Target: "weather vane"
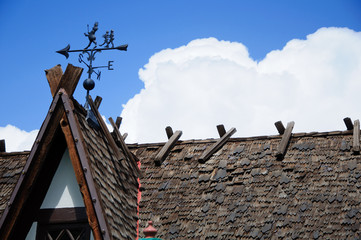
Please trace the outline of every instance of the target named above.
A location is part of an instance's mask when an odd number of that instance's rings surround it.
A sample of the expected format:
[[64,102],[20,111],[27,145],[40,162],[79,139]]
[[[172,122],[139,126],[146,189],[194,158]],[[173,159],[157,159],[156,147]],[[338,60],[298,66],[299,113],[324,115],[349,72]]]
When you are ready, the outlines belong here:
[[[90,110],[88,102],[89,96],[89,91],[95,87],[95,83],[91,77],[93,73],[96,75],[98,80],[100,80],[101,72],[100,70],[95,71],[95,69],[104,68],[108,68],[108,70],[113,70],[112,65],[113,61],[108,61],[108,66],[93,66],[93,62],[95,58],[96,53],[107,50],[116,50],[127,51],[128,44],[121,45],[114,48],[114,30],[108,31],[103,35],[104,41],[103,43],[99,45],[101,47],[98,47],[95,34],[98,29],[98,22],[95,22],[93,27],[89,32],[89,24],[88,26],[87,33],[83,34],[88,38],[89,42],[87,46],[83,49],[74,50],[70,50],[70,43],[63,49],[56,52],[61,54],[68,58],[70,52],[80,52],[78,59],[79,63],[84,63],[88,68],[88,78],[84,80],[83,85],[87,91],[85,108],[87,109],[87,121],[94,124],[97,128],[98,124],[94,115]],[[88,63],[83,59],[86,53],[86,59]],[[88,48],[93,44],[95,46],[92,48]]]

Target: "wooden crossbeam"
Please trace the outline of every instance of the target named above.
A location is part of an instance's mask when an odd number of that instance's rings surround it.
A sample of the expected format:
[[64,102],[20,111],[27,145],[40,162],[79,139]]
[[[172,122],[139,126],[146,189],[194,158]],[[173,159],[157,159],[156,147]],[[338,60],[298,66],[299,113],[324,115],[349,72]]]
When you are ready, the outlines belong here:
[[348,117],[344,118],[343,120],[346,126],[347,130],[353,130],[354,127],[352,122],[350,118]]
[[173,131],[171,127],[169,126],[168,125],[165,129],[168,139],[170,139],[172,137],[173,133]]
[[283,121],[278,121],[274,123],[280,135],[284,134],[285,130],[285,128],[282,122]]
[[99,107],[102,101],[102,97],[98,96],[97,96],[94,101],[94,103],[97,109],[99,109]]
[[288,123],[283,135],[280,143],[277,150],[276,157],[281,158],[283,157],[286,151],[287,146],[291,137],[293,128],[295,123],[292,121]]
[[223,124],[219,124],[221,125],[217,125],[217,129],[220,137],[221,137],[226,134],[226,132],[225,128]]
[[176,131],[169,139],[167,143],[164,145],[160,151],[156,156],[154,161],[155,163],[155,165],[160,166],[162,163],[166,158],[170,152],[173,147],[174,147],[181,136],[182,135],[182,131]]
[[232,128],[227,132],[219,139],[218,139],[216,143],[215,143],[208,149],[202,154],[198,161],[201,163],[205,163],[212,155],[224,146],[224,145],[228,140],[236,131],[236,129],[234,128]]
[[361,153],[360,152],[360,122],[359,120],[355,120],[354,122],[353,131],[353,152],[357,154]]

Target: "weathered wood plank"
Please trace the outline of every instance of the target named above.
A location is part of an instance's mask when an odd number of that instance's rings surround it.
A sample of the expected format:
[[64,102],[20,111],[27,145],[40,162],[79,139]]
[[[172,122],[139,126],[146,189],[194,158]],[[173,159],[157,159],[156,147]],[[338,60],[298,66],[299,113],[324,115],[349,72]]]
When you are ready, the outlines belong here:
[[219,124],[221,125],[217,125],[217,129],[220,137],[221,137],[226,134],[226,132],[225,128],[223,124]]
[[116,159],[119,160],[122,158],[122,155],[114,140],[105,123],[94,103],[90,95],[89,96],[88,102],[99,124],[101,129],[105,136],[111,148],[113,149]]
[[72,96],[75,90],[79,80],[83,71],[83,68],[72,66],[74,65],[68,64],[67,68],[66,68],[65,72],[62,76],[60,80],[56,90],[55,93],[58,92],[60,88],[63,88],[70,98]]
[[288,123],[277,150],[276,156],[279,157],[283,157],[285,153],[287,146],[291,137],[293,128],[295,123],[292,121]]
[[98,96],[96,96],[94,103],[97,109],[99,109],[99,107],[102,101],[102,97]]
[[354,121],[353,130],[353,152],[356,153],[360,153],[360,122],[358,119]]
[[173,131],[171,127],[169,126],[168,125],[165,129],[168,139],[170,139],[172,137],[173,133]]
[[63,71],[60,64],[58,65],[57,65],[52,68],[45,70],[46,77],[49,84],[51,93],[53,97],[54,97],[58,88],[59,83],[61,78],[63,74]]
[[284,134],[285,130],[285,128],[282,122],[283,121],[278,121],[274,123],[280,135]]
[[354,127],[352,122],[350,118],[348,117],[344,118],[343,120],[346,126],[347,130],[353,130]]
[[76,178],[82,194],[88,219],[89,224],[93,231],[95,239],[102,239],[102,235],[100,229],[97,219],[97,217],[90,192],[88,188],[88,185],[84,174],[82,165],[79,157],[77,151],[74,138],[73,138],[69,124],[65,114],[60,122],[60,124],[66,140],[69,152],[69,154],[74,170]]
[[181,136],[182,135],[182,131],[176,131],[169,139],[167,143],[164,145],[160,151],[156,156],[154,160],[155,164],[155,165],[160,166],[162,163],[166,158],[170,152],[173,147],[174,147]]
[[122,121],[122,117],[118,116],[116,119],[115,125],[116,125],[119,130]]
[[219,139],[218,139],[216,143],[215,143],[208,149],[202,154],[198,161],[201,163],[205,163],[212,155],[224,146],[224,145],[233,134],[237,131],[235,128],[231,128],[230,130]]
[[137,162],[135,158],[125,143],[123,137],[119,131],[119,130],[114,122],[114,121],[110,116],[109,121],[113,127],[113,132],[115,135],[120,144],[120,147],[124,153],[126,157],[132,165],[133,167],[137,172],[138,176],[141,174],[139,169],[137,165]]

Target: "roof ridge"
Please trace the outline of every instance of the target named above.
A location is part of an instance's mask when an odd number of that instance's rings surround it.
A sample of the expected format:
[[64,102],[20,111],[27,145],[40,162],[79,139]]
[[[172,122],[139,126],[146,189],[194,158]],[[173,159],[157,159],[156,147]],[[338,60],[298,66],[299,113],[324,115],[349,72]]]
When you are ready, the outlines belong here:
[[[336,131],[316,132],[308,132],[292,133],[292,138],[311,137],[322,137],[340,135],[352,135],[354,131],[350,130],[346,130],[344,131],[338,130],[334,130]],[[282,135],[260,135],[262,136],[241,137],[237,137],[231,138],[228,140],[229,142],[240,141],[247,141],[260,140],[275,139],[282,138]],[[219,139],[217,138],[210,138],[206,139],[199,139],[179,140],[177,144],[178,145],[184,144],[203,143],[211,143],[215,142]],[[141,146],[158,146],[164,145],[165,142],[157,142],[153,143],[131,143],[127,144],[129,148],[133,148]]]

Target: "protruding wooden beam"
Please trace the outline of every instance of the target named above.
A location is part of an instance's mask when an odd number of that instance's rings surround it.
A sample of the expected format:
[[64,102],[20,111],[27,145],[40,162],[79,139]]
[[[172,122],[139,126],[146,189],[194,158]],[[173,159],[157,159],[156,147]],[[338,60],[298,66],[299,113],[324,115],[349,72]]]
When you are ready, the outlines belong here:
[[274,123],[280,135],[284,134],[285,130],[285,128],[282,122],[283,121],[278,121]]
[[102,101],[102,97],[98,96],[97,95],[94,102],[94,106],[95,105],[98,110],[99,108],[99,107]]
[[350,118],[348,117],[344,118],[343,120],[346,126],[347,130],[353,130],[354,127],[352,122]]
[[53,97],[54,97],[58,88],[57,88],[59,84],[61,78],[63,74],[63,71],[60,64],[58,65],[57,65],[52,68],[45,70],[46,77],[48,81],[50,88],[51,93]]
[[51,92],[53,96],[53,98],[58,91],[59,91],[59,89],[63,88],[70,98],[73,94],[80,78],[83,70],[83,68],[72,66],[74,65],[68,64],[64,74],[61,77],[59,81],[57,80],[59,76],[60,72],[60,69],[56,66],[54,70],[48,69],[50,70],[46,70],[47,76],[48,81],[51,89]]
[[353,152],[357,154],[361,153],[360,152],[360,122],[358,119],[354,121],[353,132]]
[[124,140],[127,138],[128,134],[129,133],[124,133],[122,137],[123,137],[123,141]]
[[110,146],[113,150],[116,158],[119,160],[122,158],[122,155],[113,138],[111,135],[111,134],[99,112],[94,103],[90,95],[89,94],[88,102],[90,106],[92,111],[94,114],[100,126],[100,127],[106,138],[107,139]]
[[116,119],[115,125],[116,125],[119,130],[122,121],[122,117],[118,116]]
[[216,143],[215,143],[208,149],[202,154],[198,161],[201,163],[205,163],[212,155],[224,146],[224,145],[228,140],[236,131],[236,129],[234,128],[232,128],[227,132],[219,139],[218,139]]
[[115,134],[116,138],[119,142],[120,143],[120,147],[124,153],[126,157],[132,165],[135,170],[137,171],[139,177],[141,175],[140,171],[137,165],[136,159],[135,158],[125,143],[123,138],[113,119],[110,116],[109,121],[113,127],[113,133]]
[[155,165],[160,166],[162,163],[166,158],[173,147],[174,147],[181,136],[182,135],[182,131],[176,131],[169,139],[167,143],[164,145],[160,151],[156,156],[154,161],[155,163]]
[[5,139],[1,139],[3,140],[0,140],[0,152],[6,152],[6,150]]
[[220,137],[221,137],[226,134],[226,132],[225,128],[223,124],[219,124],[221,125],[217,125],[217,129]]
[[171,127],[169,126],[168,125],[165,129],[168,139],[170,139],[172,137],[173,133],[173,131]]
[[286,151],[287,146],[291,137],[293,128],[295,123],[292,121],[288,123],[284,133],[282,137],[281,141],[278,147],[276,155],[278,158],[282,158],[284,155]]

